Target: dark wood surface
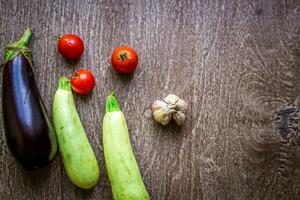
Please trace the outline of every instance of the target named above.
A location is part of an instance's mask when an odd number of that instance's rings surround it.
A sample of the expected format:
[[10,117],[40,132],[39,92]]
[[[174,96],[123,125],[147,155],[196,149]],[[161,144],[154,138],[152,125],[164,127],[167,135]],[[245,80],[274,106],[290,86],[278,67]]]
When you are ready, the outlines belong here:
[[[74,96],[78,110],[100,164],[101,176],[98,184],[92,191],[83,191],[71,184],[66,175],[60,156],[49,166],[36,172],[26,172],[13,159],[6,146],[1,113],[0,140],[0,199],[28,199],[32,200],[51,199],[112,199],[110,184],[104,164],[101,133],[104,99],[114,89],[126,116],[132,143],[146,186],[152,199],[188,200],[215,199],[300,199],[299,136],[299,110],[300,103],[297,97],[300,93],[300,0],[271,0],[251,1],[247,0],[201,1],[144,0],[140,1],[80,1],[0,0],[0,45],[1,51],[9,41],[15,40],[28,27],[34,28],[34,35],[30,46],[33,52],[35,77],[43,99],[49,112],[58,79],[61,75],[68,75],[77,68],[86,67],[94,72],[98,84],[92,94],[85,97]],[[170,93],[175,93],[190,103],[186,122],[181,128],[174,125],[163,127],[153,121],[150,109],[152,102],[156,99],[162,98]],[[136,49],[140,58],[139,67],[133,76],[120,76],[113,71],[110,64],[110,56],[113,49],[122,44],[130,45]],[[79,63],[74,67],[59,56],[56,49],[55,35],[59,33],[76,33],[82,37],[86,48],[83,56]]]

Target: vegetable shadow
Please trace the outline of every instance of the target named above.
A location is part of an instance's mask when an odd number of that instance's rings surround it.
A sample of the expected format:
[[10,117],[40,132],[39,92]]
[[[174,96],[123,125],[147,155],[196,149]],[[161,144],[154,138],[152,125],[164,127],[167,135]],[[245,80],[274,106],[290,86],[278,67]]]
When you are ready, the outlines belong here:
[[153,119],[155,118],[152,118],[152,123],[155,130],[159,130],[165,134],[175,136],[181,136],[183,133],[182,129],[183,130],[185,129],[182,127],[186,125],[184,124],[181,126],[177,125],[175,121],[172,119],[169,124],[168,124],[165,126],[158,123]]
[[66,63],[69,69],[70,67],[75,69],[76,65],[77,67],[79,63],[82,58],[80,58],[77,60],[69,60],[60,55],[59,54],[59,58],[64,62],[62,63]]
[[78,187],[74,186],[74,193],[76,197],[80,197],[80,199],[90,199],[92,197],[92,193],[95,187],[97,187],[97,184],[96,186],[90,189],[82,189]]
[[[134,78],[138,72],[136,71],[132,73],[128,74],[125,74],[119,73],[116,71],[111,67],[110,66],[109,75],[110,78],[114,84],[115,85],[123,87],[128,88],[130,86],[131,82]],[[116,90],[121,88],[116,87]],[[123,89],[125,88],[122,88]]]
[[[47,186],[46,185],[51,181],[47,179],[49,179],[51,175],[51,169],[52,163],[53,165],[55,161],[52,161],[50,164],[42,168],[30,171],[25,169],[19,164],[17,166],[17,171],[19,171],[21,175],[22,178],[21,179],[24,185],[27,186],[29,186],[25,188],[27,189],[34,192],[35,193],[42,193],[43,191]],[[45,180],[48,180],[46,184],[45,181]],[[41,186],[45,186],[46,187],[41,187]]]
[[81,95],[74,92],[73,93],[74,100],[76,104],[79,103],[78,100],[79,99],[85,103],[86,103],[91,100],[95,89],[93,91],[85,95]]

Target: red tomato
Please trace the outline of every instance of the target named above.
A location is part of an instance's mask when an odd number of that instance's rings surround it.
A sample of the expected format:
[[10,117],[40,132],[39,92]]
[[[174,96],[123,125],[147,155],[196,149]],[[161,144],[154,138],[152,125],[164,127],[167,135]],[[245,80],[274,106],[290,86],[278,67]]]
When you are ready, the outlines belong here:
[[137,53],[131,48],[126,46],[123,46],[116,48],[112,54],[111,61],[113,67],[117,72],[125,74],[131,73],[136,69],[138,62],[138,58]]
[[78,60],[81,56],[84,50],[84,46],[83,42],[80,37],[74,34],[66,34],[62,36],[61,36],[58,41],[58,50],[62,56],[69,60]]
[[71,84],[73,91],[79,94],[84,95],[90,93],[93,89],[95,85],[95,79],[93,75],[89,70],[83,69],[79,69],[78,71],[74,72],[71,76]]

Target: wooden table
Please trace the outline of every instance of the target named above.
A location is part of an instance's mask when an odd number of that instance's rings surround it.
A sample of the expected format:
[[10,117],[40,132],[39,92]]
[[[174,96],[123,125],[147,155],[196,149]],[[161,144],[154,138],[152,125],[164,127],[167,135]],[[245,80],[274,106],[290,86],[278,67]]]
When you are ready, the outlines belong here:
[[[26,172],[13,159],[6,146],[1,113],[0,162],[0,199],[28,199],[32,200],[53,199],[112,199],[110,184],[104,164],[102,142],[102,121],[104,113],[104,99],[111,91],[115,90],[128,123],[132,145],[146,185],[152,199],[188,200],[217,199],[300,199],[299,136],[299,102],[297,97],[300,93],[300,0],[273,0],[251,1],[245,0],[203,1],[197,0],[175,1],[169,0],[117,1],[106,0],[100,1],[77,1],[0,0],[0,46],[2,51],[6,44],[18,38],[25,28],[30,27],[35,31],[30,45],[34,58],[34,72],[38,86],[47,108],[50,112],[53,95],[56,89],[58,77],[68,75],[76,69],[84,66],[94,72],[97,83],[94,93],[85,97],[75,96],[78,111],[101,166],[101,176],[98,184],[92,191],[83,191],[71,184],[66,175],[60,156],[49,166],[36,172]],[[170,93],[175,93],[190,103],[186,122],[181,128],[173,124],[163,127],[153,121],[150,108],[153,101],[164,97]],[[110,55],[114,48],[124,44],[131,46],[137,50],[140,60],[138,70],[131,76],[120,76],[111,68]],[[57,53],[55,36],[59,33],[76,33],[82,37],[86,48],[83,56],[79,63],[74,66],[66,61]]]

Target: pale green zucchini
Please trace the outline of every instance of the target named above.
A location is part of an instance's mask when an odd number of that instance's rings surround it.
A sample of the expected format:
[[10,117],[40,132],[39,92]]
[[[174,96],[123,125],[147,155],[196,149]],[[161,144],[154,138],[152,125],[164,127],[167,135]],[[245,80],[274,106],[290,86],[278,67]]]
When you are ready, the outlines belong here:
[[57,136],[60,151],[65,168],[65,169],[70,180],[77,186],[84,189],[88,189],[91,188],[97,184],[99,177],[99,166],[92,148],[82,125],[78,114],[75,105],[70,84],[66,77],[60,77],[58,88],[54,96],[52,109],[52,113],[53,121]]
[[115,200],[150,200],[149,196],[145,186],[138,166],[132,149],[128,132],[127,126],[124,115],[121,111],[117,101],[113,93],[107,97],[106,104],[106,112],[103,121],[103,143],[105,162],[111,185],[113,196]]

